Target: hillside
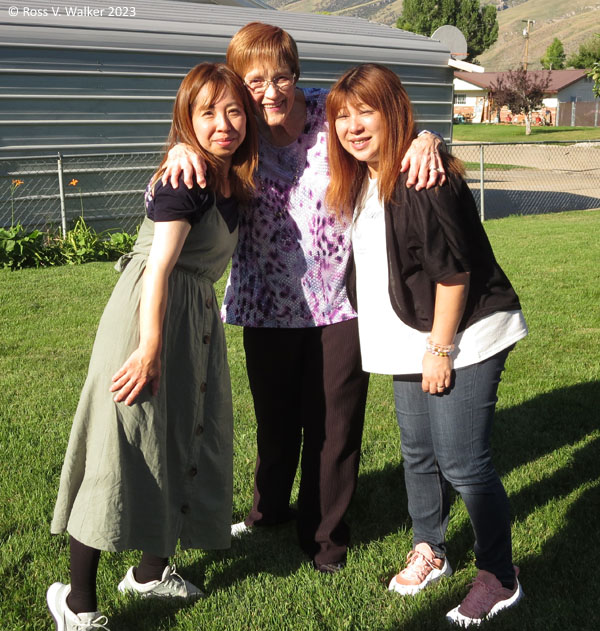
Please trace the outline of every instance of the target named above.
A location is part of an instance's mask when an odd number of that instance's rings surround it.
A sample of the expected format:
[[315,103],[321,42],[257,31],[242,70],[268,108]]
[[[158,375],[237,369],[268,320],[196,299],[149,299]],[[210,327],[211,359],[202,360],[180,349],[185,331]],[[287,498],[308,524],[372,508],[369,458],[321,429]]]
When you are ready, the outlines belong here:
[[536,21],[531,30],[529,48],[529,69],[541,69],[540,59],[556,36],[562,41],[567,57],[576,52],[582,42],[593,37],[596,33],[600,33],[600,2],[592,2],[586,0],[529,0],[518,5],[498,13],[499,35],[497,42],[477,59],[488,70],[504,70],[516,67],[522,62],[525,42],[522,33],[524,26],[523,19],[532,19]]
[[[530,36],[529,53],[529,65],[531,69],[541,68],[540,59],[554,38],[558,37],[563,43],[567,57],[576,52],[580,44],[600,32],[600,2],[587,0],[515,0],[507,0],[504,4],[509,8],[498,12],[499,36],[494,46],[480,56],[478,60],[487,70],[504,70],[516,67],[522,62],[525,42],[522,33],[524,25],[521,20],[526,19],[535,20]],[[386,24],[394,24],[402,9],[402,0],[267,0],[271,5],[284,11],[303,13],[329,12],[334,14],[358,17]],[[484,0],[485,4],[496,4],[496,0]]]
[[272,6],[284,11],[300,13],[311,13],[326,12],[338,15],[346,16],[359,17],[384,24],[394,25],[402,9],[402,0],[265,0]]

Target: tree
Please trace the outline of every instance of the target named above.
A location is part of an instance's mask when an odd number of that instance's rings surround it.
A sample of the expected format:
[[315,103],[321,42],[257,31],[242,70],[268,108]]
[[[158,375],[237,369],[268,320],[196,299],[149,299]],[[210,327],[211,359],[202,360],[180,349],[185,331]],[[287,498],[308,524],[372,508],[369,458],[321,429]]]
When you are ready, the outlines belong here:
[[588,75],[594,82],[593,91],[596,97],[596,98],[600,98],[600,62],[596,62],[591,70]]
[[490,85],[491,96],[497,106],[501,107],[505,105],[514,113],[521,113],[525,114],[526,130],[526,135],[531,135],[531,112],[543,105],[543,96],[550,82],[551,72],[536,71],[530,72],[522,68],[508,71],[505,76],[500,76],[497,82]]
[[498,36],[498,26],[495,7],[491,4],[481,8],[479,0],[404,0],[401,14],[396,23],[396,27],[402,29],[429,36],[439,27],[448,24],[459,28],[467,40],[468,52],[467,59],[473,58],[491,46],[496,40]]
[[577,54],[571,56],[567,61],[567,66],[570,67],[582,69],[589,69],[593,67],[596,62],[600,62],[600,35],[596,35],[596,37],[590,39],[580,45]]
[[566,57],[562,43],[558,38],[554,38],[553,42],[547,48],[544,56],[540,60],[543,68],[551,70],[556,69],[564,69]]

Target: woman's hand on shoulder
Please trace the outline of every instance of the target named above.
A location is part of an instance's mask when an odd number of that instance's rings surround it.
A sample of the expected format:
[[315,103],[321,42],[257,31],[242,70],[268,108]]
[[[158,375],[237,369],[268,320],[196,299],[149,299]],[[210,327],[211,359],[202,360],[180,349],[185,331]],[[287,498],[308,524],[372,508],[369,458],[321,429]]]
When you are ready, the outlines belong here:
[[406,186],[409,188],[416,184],[415,188],[417,191],[425,188],[429,189],[436,185],[442,186],[446,181],[446,175],[440,152],[442,142],[440,138],[434,134],[428,132],[422,134],[413,140],[402,161],[401,168],[402,173],[408,171]]
[[422,379],[422,389],[425,393],[434,394],[440,394],[450,387],[453,364],[453,359],[449,356],[446,357],[434,355],[429,352],[425,352],[422,364],[423,368]]
[[116,393],[112,400],[116,402],[123,402],[128,406],[134,403],[139,394],[146,385],[150,385],[152,395],[156,396],[159,386],[161,369],[160,354],[157,350],[150,352],[138,347],[129,357],[117,372],[112,377],[112,385],[109,390]]
[[165,170],[161,178],[162,183],[164,187],[170,181],[172,187],[177,189],[180,175],[183,171],[184,184],[189,188],[192,189],[194,174],[200,187],[205,189],[206,183],[205,175],[207,169],[205,160],[191,148],[192,147],[184,143],[178,143],[171,148],[167,155],[167,160],[165,164]]

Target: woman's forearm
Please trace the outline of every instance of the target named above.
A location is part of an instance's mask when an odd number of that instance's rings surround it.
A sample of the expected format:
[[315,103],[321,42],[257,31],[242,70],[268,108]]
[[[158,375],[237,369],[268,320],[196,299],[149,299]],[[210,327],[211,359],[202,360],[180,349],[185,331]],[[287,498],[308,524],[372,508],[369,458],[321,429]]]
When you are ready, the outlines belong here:
[[139,347],[151,352],[159,352],[162,345],[162,328],[168,295],[168,280],[191,226],[186,220],[156,224],[154,237],[143,278],[142,290],[140,302],[140,336]]
[[469,273],[460,273],[437,284],[433,324],[430,337],[433,343],[443,346],[447,346],[453,343],[458,327],[463,315],[469,288]]
[[152,395],[156,394],[159,386],[161,369],[160,358],[162,343],[162,329],[168,294],[168,279],[180,253],[191,226],[186,220],[156,224],[154,237],[143,278],[139,310],[140,336],[137,347],[121,367],[113,376],[110,391],[116,393],[113,400],[131,405],[145,386],[150,383]]
[[139,347],[147,354],[159,354],[162,346],[162,328],[168,295],[168,279],[170,271],[149,260],[143,276],[139,315],[140,323],[140,334]]
[[450,348],[453,344],[458,327],[463,315],[469,288],[469,274],[462,273],[437,284],[433,324],[428,344],[423,359],[422,387],[423,391],[438,396],[451,386],[453,363]]

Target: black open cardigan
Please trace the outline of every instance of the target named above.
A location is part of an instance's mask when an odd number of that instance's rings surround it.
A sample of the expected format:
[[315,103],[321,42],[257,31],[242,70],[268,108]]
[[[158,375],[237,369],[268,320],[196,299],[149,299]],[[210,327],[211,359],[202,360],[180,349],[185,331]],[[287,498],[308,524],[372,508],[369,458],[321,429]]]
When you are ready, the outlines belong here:
[[[446,185],[418,191],[413,187],[406,189],[406,173],[400,176],[391,201],[385,205],[385,221],[390,300],[397,315],[407,325],[420,331],[430,331],[433,323],[436,284],[462,272],[470,272],[470,285],[465,310],[458,328],[461,332],[468,326],[494,312],[520,309],[519,299],[510,282],[498,264],[478,215],[474,199],[465,181],[461,177],[449,174]],[[347,291],[351,304],[357,309],[355,261],[351,255],[346,274]]]

